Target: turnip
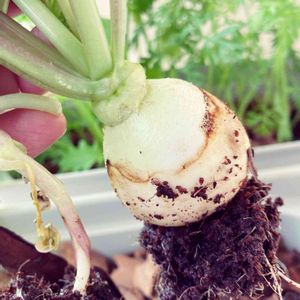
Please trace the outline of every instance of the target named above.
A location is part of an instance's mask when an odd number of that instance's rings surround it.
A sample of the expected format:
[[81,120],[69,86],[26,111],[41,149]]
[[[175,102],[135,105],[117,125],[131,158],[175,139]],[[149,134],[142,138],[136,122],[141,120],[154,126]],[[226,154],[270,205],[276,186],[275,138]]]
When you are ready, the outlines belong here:
[[183,80],[173,79],[147,80],[147,93],[144,99],[140,110],[118,125],[105,128],[104,153],[107,160],[107,168],[112,183],[122,201],[133,213],[138,218],[151,223],[164,226],[178,226],[198,221],[205,215],[211,214],[221,205],[227,202],[236,194],[246,178],[248,169],[248,161],[247,152],[250,148],[250,144],[244,128],[233,112],[228,109],[223,103],[208,93]]
[[[14,0],[15,4],[33,21],[53,46],[48,45],[31,34],[14,21],[0,13],[0,63],[37,84],[55,93],[69,97],[91,101],[96,115],[104,124],[104,152],[108,173],[113,187],[121,200],[137,218],[151,224],[167,227],[179,227],[201,221],[231,201],[250,177],[255,176],[252,166],[252,150],[246,131],[236,116],[225,104],[209,93],[183,80],[173,79],[147,80],[143,68],[138,64],[126,61],[124,57],[126,29],[126,0],[111,0],[111,51],[101,23],[95,0],[62,0],[57,2],[64,15],[66,26],[39,0]],[[30,102],[21,99],[10,105],[4,105],[5,109],[17,107],[19,101],[26,107],[44,110],[45,100],[36,97]],[[279,295],[278,275],[273,264],[268,263],[274,280],[273,284]],[[61,188],[49,184],[47,196]],[[37,182],[44,182],[45,173],[37,173],[36,178]]]

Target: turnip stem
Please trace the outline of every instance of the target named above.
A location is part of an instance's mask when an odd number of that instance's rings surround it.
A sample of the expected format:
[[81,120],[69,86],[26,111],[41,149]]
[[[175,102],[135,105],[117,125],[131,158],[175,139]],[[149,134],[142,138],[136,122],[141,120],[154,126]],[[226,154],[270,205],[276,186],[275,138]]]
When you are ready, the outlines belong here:
[[13,0],[16,5],[36,24],[39,29],[57,49],[76,69],[78,71],[84,75],[88,75],[88,70],[85,59],[84,55],[84,51],[83,47],[81,43],[52,13],[40,0]]
[[4,12],[2,13],[7,13],[9,4],[9,0],[0,0],[0,11]]
[[3,30],[0,30],[0,63],[16,73],[24,77],[37,85],[55,93],[68,97],[83,100],[98,100],[105,99],[114,92],[117,84],[113,82],[111,78],[105,78],[98,81],[92,81],[86,78],[76,75],[71,74],[64,69],[58,66],[40,50],[31,45],[24,44],[23,40],[17,36],[10,33],[9,34]]
[[68,0],[57,0],[60,7],[67,22],[69,27],[73,33],[77,37],[79,38],[79,34],[78,29],[76,22],[76,20],[71,8],[70,1]]
[[64,69],[70,73],[76,75],[80,75],[72,66],[55,48],[48,45],[44,42],[35,36],[15,21],[4,14],[0,12],[0,26],[1,30],[7,32],[8,35],[12,37],[17,36],[19,40],[21,40],[26,45],[33,47],[38,51],[42,52],[46,56],[55,64]]
[[127,0],[110,0],[111,21],[112,43],[112,52],[114,69],[116,70],[120,68],[124,64],[125,50],[126,35],[127,19]]
[[25,94],[20,93],[16,94],[12,94],[3,96],[0,96],[0,114],[10,109],[16,108],[20,108],[33,109],[47,112],[56,115],[61,115],[62,111],[61,105],[59,101],[54,99],[43,96],[40,96],[32,94]]
[[60,93],[62,95],[75,98],[85,99],[89,100],[93,91],[93,83],[81,77],[73,75],[61,68],[55,65],[51,59],[47,57],[44,53],[35,48],[34,45],[30,45],[24,44],[23,40],[13,35],[2,30],[0,30],[0,62],[5,66],[36,84],[56,93]]
[[70,4],[74,14],[76,18],[76,21],[83,46],[85,56],[89,69],[90,78],[94,80],[102,78],[106,74],[110,72],[112,68],[112,61],[107,41],[101,19],[98,11],[97,6],[94,0],[86,0],[82,1],[74,0],[70,0]]

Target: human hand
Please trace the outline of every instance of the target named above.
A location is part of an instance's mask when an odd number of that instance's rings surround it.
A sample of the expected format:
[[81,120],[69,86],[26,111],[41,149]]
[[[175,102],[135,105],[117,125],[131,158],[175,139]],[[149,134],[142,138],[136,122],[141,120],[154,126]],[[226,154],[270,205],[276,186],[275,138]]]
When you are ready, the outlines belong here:
[[[64,116],[55,116],[47,113],[34,110],[24,109],[16,109],[0,115],[0,129],[8,133],[11,137],[24,145],[31,156],[35,156],[42,152],[47,148],[61,136],[64,134],[66,126],[66,121]],[[22,92],[26,93],[43,94],[44,90],[31,84],[29,82],[13,73],[4,67],[0,65],[0,96],[8,94]],[[10,4],[8,15],[13,16],[18,15],[18,9],[12,4]]]

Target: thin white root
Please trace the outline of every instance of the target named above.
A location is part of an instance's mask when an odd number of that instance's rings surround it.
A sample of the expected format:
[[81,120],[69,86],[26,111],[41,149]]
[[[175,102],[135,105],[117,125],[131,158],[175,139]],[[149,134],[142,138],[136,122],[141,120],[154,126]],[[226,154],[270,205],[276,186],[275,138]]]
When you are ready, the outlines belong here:
[[90,257],[86,253],[81,247],[76,240],[73,240],[73,243],[76,255],[76,259],[77,265],[76,264],[77,271],[75,280],[73,288],[74,291],[80,291],[81,295],[85,295],[85,293],[87,282],[89,278],[90,272]]
[[285,281],[289,284],[290,284],[296,288],[300,290],[300,283],[298,283],[291,279],[283,273],[280,271],[278,271],[278,275]]
[[278,280],[278,275],[280,276],[278,271],[276,269],[277,273],[276,275],[276,273],[273,266],[271,264],[266,256],[265,255],[266,264],[268,265],[270,272],[272,279],[273,277],[274,282],[274,286],[271,285],[265,277],[265,279],[273,291],[278,295],[279,299],[279,300],[283,300],[282,294],[282,290],[281,285]]

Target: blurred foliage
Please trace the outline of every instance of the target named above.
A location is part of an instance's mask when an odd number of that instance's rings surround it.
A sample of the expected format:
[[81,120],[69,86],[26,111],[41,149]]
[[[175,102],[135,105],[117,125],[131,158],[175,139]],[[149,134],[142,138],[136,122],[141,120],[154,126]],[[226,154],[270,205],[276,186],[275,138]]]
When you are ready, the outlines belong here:
[[80,171],[90,169],[94,167],[99,167],[103,165],[103,149],[102,151],[103,138],[102,125],[92,111],[91,104],[87,102],[83,102],[78,100],[68,99],[61,97],[64,114],[67,120],[67,130],[65,135],[37,158],[39,162],[44,164],[52,173],[61,172]]
[[[300,67],[299,54],[295,49],[294,45],[299,36],[300,20],[300,8],[294,0],[225,0],[129,0],[129,11],[130,15],[128,43],[128,52],[138,54],[138,58],[146,69],[148,78],[178,77],[192,82],[206,89],[227,102],[237,113],[252,135],[258,138],[265,137],[282,141],[293,139],[293,126],[300,121]],[[51,170],[64,172],[88,169],[103,164],[102,145],[102,124],[94,117],[90,104],[66,99],[62,103],[68,123],[67,134],[37,159],[42,162]],[[43,0],[59,18],[63,18],[55,0]],[[109,34],[109,22],[105,19],[104,24],[107,34]],[[267,53],[261,41],[267,39]]]

